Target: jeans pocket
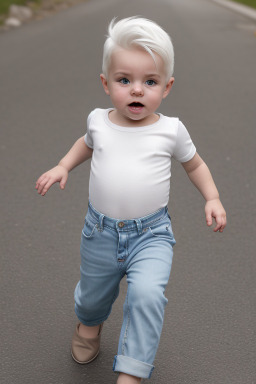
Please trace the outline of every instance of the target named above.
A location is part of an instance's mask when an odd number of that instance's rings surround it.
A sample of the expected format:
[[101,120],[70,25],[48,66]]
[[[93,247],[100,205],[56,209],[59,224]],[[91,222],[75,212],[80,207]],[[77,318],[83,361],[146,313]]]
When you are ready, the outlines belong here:
[[96,227],[97,229],[97,224],[94,224],[89,221],[86,219],[85,218],[85,222],[82,232],[83,236],[88,239],[93,237]]
[[153,237],[157,238],[166,239],[166,238],[170,240],[173,246],[176,242],[172,231],[171,220],[169,219],[165,220],[161,220],[158,224],[153,225],[149,227],[151,233]]

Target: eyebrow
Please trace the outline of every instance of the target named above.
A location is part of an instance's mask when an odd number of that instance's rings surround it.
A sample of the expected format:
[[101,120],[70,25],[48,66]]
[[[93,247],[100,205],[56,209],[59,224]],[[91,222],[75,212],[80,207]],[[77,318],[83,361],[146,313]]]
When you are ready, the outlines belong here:
[[130,75],[130,73],[124,72],[115,72],[114,75],[117,76],[126,76]]
[[[147,75],[147,72],[144,76],[147,78],[150,77],[161,78],[161,76],[159,74],[155,73],[148,73]],[[132,74],[128,72],[117,72],[113,74],[115,75],[113,76],[129,76]]]
[[153,74],[150,73],[148,74],[146,74],[145,77],[154,77],[161,78],[161,76],[160,75],[156,73],[151,73]]

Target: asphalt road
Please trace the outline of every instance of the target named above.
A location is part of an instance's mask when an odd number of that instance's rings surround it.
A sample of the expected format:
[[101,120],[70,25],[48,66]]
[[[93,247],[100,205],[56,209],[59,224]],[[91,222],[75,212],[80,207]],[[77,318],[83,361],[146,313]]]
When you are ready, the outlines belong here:
[[77,138],[84,134],[87,115],[95,106],[110,107],[109,100],[101,88],[100,79],[102,47],[108,22],[115,16],[122,17],[138,14],[160,23],[172,36],[176,53],[175,84],[171,94],[161,106],[161,113],[179,117],[187,126],[199,152],[211,169],[228,215],[228,225],[223,234],[215,233],[205,225],[203,199],[189,181],[180,165],[175,163],[173,167],[169,207],[177,242],[171,278],[166,293],[169,300],[166,310],[163,334],[155,362],[156,368],[151,380],[152,384],[256,384],[255,311],[255,127],[256,51],[255,22],[207,0],[92,0],[43,20],[31,22],[20,29],[0,34],[0,109],[1,261],[0,295],[1,299],[1,367],[0,380],[2,384],[88,384],[115,383],[116,376],[112,371],[113,357],[116,353],[122,318],[122,303],[125,297],[126,281],[122,282],[120,295],[104,328],[101,353],[96,361],[87,366],[79,366],[70,358],[70,342],[76,321],[73,309],[73,291],[79,278],[79,256],[80,236],[88,199],[89,162],[72,171],[65,192],[54,186],[43,199],[34,189],[37,176],[57,163]]

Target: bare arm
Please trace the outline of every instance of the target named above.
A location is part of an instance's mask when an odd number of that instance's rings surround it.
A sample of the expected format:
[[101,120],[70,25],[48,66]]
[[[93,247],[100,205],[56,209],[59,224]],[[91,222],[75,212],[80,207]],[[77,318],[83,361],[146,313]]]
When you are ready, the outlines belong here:
[[86,145],[84,141],[84,137],[80,137],[75,143],[69,151],[61,160],[58,165],[40,176],[36,183],[36,188],[39,194],[44,196],[49,189],[54,183],[59,182],[61,189],[64,189],[68,178],[68,173],[78,165],[92,157],[93,150]]
[[214,229],[215,233],[216,231],[223,232],[226,225],[226,213],[223,207],[219,198],[219,194],[208,167],[198,154],[196,153],[194,157],[189,161],[182,164],[189,177],[192,182],[202,194],[206,201],[205,209],[206,221],[208,226],[212,226],[212,218],[214,218],[216,222],[216,225]]
[[79,138],[72,147],[67,154],[63,157],[59,163],[59,165],[65,167],[68,171],[69,172],[70,171],[85,161],[92,157],[93,150],[87,146],[84,140],[84,136],[80,138]]

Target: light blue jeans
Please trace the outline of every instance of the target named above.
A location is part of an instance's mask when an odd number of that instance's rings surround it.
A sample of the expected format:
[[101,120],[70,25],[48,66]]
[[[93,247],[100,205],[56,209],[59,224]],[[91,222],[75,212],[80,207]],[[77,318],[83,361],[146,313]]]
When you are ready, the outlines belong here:
[[160,339],[163,323],[165,307],[168,301],[164,294],[170,275],[175,240],[172,232],[171,221],[166,207],[152,214],[142,218],[131,220],[118,220],[107,217],[95,210],[89,202],[89,205],[81,238],[81,277],[75,289],[75,311],[78,318],[82,323],[88,326],[94,326],[102,323],[109,317],[113,304],[119,293],[119,283],[126,274],[128,286],[127,293],[123,309],[123,322],[119,341],[118,352],[114,360],[113,371],[121,372],[142,378],[150,378],[154,368],[153,363]]

